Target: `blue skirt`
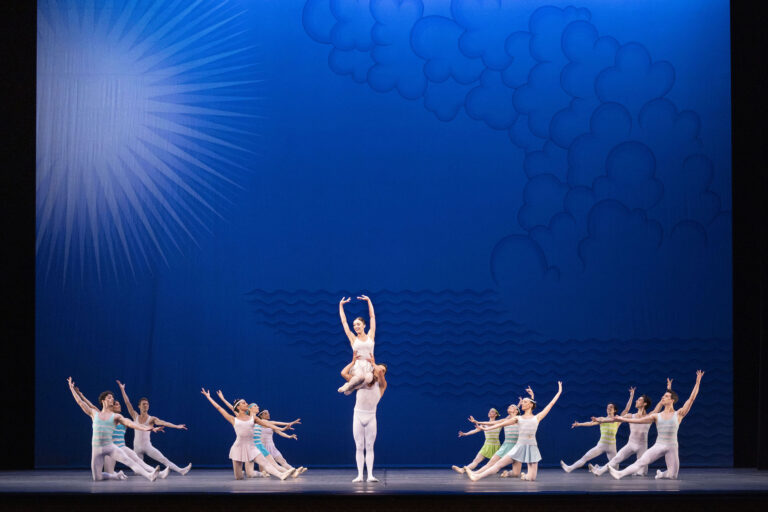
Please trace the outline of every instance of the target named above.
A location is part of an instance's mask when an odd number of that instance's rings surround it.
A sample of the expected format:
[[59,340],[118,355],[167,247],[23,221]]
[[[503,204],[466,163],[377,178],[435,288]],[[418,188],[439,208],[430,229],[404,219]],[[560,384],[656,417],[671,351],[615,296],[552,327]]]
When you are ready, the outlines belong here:
[[525,463],[538,463],[542,458],[537,445],[520,444],[516,444],[509,455],[513,460]]

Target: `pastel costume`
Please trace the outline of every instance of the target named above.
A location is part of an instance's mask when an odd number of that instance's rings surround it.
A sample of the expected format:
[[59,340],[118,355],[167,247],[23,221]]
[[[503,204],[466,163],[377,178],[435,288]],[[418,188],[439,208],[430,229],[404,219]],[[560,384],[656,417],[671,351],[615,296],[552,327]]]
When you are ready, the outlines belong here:
[[[143,461],[133,450],[126,445],[125,438],[127,427],[122,424],[117,424],[114,428],[112,439],[113,444],[121,450],[125,456],[129,458],[144,469],[147,473],[151,473],[155,470]],[[106,455],[104,463],[104,471],[110,473],[114,472],[117,460],[113,455]]]
[[589,461],[605,453],[609,461],[617,455],[616,448],[616,433],[620,425],[620,422],[599,423],[601,436],[596,446],[587,451],[581,458],[569,466],[561,462],[563,469],[569,472],[582,467]]
[[516,444],[518,440],[519,434],[519,424],[514,424],[512,425],[508,425],[504,427],[504,442],[498,450],[496,451],[495,455],[501,458],[509,454]]
[[[607,464],[601,467],[595,467],[592,472],[597,475],[601,475],[608,471],[608,467],[612,467],[617,468],[621,462],[635,454],[638,460],[648,450],[648,433],[652,424],[641,424],[629,423],[630,436],[627,444],[613,456]],[[637,473],[642,474],[647,473],[647,466]],[[635,413],[629,417],[636,418],[640,417]]]
[[372,374],[373,370],[373,366],[368,360],[373,356],[374,352],[375,342],[367,336],[364,340],[356,338],[352,346],[352,350],[357,353],[358,358],[350,371],[350,375],[363,375],[367,373]]
[[262,442],[268,453],[272,455],[276,460],[282,458],[282,454],[276,447],[274,443],[273,436],[273,429],[266,427],[262,427]]
[[105,471],[105,462],[107,458],[111,458],[124,464],[129,467],[136,473],[150,480],[154,480],[155,476],[153,472],[145,470],[142,466],[127,456],[124,451],[113,443],[114,432],[116,427],[115,420],[115,414],[112,412],[107,420],[102,420],[98,412],[94,411],[92,417],[93,424],[91,469],[93,480],[113,479],[117,479],[118,475],[111,471]]
[[647,469],[647,466],[663,456],[667,466],[667,471],[657,473],[657,478],[665,478],[676,479],[679,471],[678,443],[679,415],[679,411],[675,411],[669,419],[662,419],[662,413],[654,414],[656,425],[658,435],[655,444],[640,456],[636,462],[625,468],[624,470],[613,473],[620,478],[629,474],[633,474],[643,469]]
[[[159,450],[152,445],[150,437],[151,431],[135,430],[133,450],[143,462],[144,455],[145,455],[177,472],[184,474],[188,471],[179,467],[162,454]],[[138,415],[135,419],[136,423],[144,425],[149,425],[153,417],[149,415],[144,423],[140,422]]]
[[500,449],[500,443],[499,436],[500,438],[501,427],[484,431],[485,437],[485,442],[481,448],[479,454],[489,459]]
[[253,425],[253,444],[260,454],[266,457],[270,454],[267,448],[264,443],[264,438],[265,430],[271,430],[260,425],[254,422]]
[[229,454],[229,458],[234,461],[241,462],[248,462],[253,460],[259,453],[254,443],[254,422],[252,418],[245,420],[241,420],[235,417],[234,422],[234,429],[237,437],[230,450]]
[[538,448],[536,438],[536,433],[538,428],[539,422],[536,416],[529,418],[521,417],[518,419],[519,431],[518,439],[516,444],[509,454],[512,459],[516,461],[528,463],[536,463],[540,461],[542,457]]

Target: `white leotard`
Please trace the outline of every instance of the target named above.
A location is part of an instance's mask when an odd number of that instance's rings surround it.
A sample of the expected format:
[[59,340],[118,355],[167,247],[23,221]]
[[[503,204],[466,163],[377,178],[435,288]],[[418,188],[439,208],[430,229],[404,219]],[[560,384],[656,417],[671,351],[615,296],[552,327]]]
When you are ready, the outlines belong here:
[[[630,436],[629,437],[628,444],[635,444],[647,447],[648,438],[648,434],[651,424],[649,423],[645,424],[629,423]],[[640,418],[637,413],[632,413],[631,418]]]
[[351,371],[354,375],[361,371],[364,372],[372,372],[373,368],[370,362],[368,361],[373,355],[375,343],[368,335],[364,340],[356,338],[352,345],[353,352],[356,352],[359,358],[355,362]]
[[[134,430],[134,447],[140,447],[147,446],[151,445],[150,436],[151,431]],[[146,424],[139,421],[139,415],[136,418],[136,423],[143,425],[149,425],[152,417],[148,416]]]

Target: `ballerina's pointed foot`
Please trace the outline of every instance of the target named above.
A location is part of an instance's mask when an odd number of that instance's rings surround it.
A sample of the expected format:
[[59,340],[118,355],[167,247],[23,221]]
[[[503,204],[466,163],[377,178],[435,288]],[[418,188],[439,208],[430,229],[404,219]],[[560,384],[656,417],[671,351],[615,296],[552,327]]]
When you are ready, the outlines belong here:
[[123,480],[127,480],[128,478],[122,470],[117,473],[117,475],[118,479]]
[[361,475],[353,479],[352,483],[356,483],[363,482],[363,478],[362,475]]
[[655,477],[655,479],[659,479],[663,478],[663,472],[660,470],[658,468]]
[[561,460],[560,463],[561,468],[567,473],[570,473],[572,470],[568,465]]
[[372,475],[371,475],[367,477],[367,482],[379,482],[379,480]]
[[590,464],[587,465],[588,471],[593,474],[596,468],[597,467],[590,463]]
[[618,480],[622,478],[621,477],[618,470],[614,469],[614,468],[609,466],[609,468],[608,469],[612,477]]
[[302,472],[301,473],[301,468],[295,468],[292,470],[291,477],[293,478],[297,478]]
[[291,476],[294,471],[295,470],[287,470],[279,475],[279,478],[281,481],[284,480],[290,476]]
[[525,473],[521,473],[520,475],[520,479],[523,480],[528,481],[529,479],[527,474]]
[[509,475],[509,471],[505,470],[500,474],[500,478],[507,478]]
[[479,477],[473,472],[468,470],[467,475],[472,482],[479,480]]
[[163,479],[167,478],[170,472],[170,467],[166,467],[166,468],[158,473],[158,477],[162,479]]
[[307,468],[303,466],[299,467],[299,473],[300,475],[306,472],[308,468]]
[[459,467],[455,465],[452,465],[451,468],[456,472],[460,474],[464,474],[465,473],[465,469],[463,467]]
[[190,462],[186,467],[182,468],[179,472],[181,475],[185,475],[191,470],[192,466],[192,465]]
[[346,393],[348,389],[348,384],[345,384],[340,387],[339,387],[337,391],[340,393],[349,394],[347,393]]

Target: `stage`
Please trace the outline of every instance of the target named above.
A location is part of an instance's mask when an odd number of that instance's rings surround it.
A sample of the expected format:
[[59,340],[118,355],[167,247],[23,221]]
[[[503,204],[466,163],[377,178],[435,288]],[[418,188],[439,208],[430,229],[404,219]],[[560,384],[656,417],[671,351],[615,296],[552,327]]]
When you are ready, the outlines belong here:
[[43,508],[63,508],[71,504],[82,510],[107,504],[131,509],[137,505],[149,510],[156,508],[211,508],[239,503],[247,495],[254,499],[252,503],[315,509],[332,508],[358,496],[380,496],[380,500],[367,501],[376,509],[375,503],[410,507],[458,510],[471,503],[487,502],[526,503],[559,509],[589,505],[600,499],[603,505],[621,504],[623,509],[631,509],[651,504],[656,508],[694,506],[699,509],[720,506],[737,501],[742,509],[757,509],[768,500],[768,473],[750,469],[683,469],[679,480],[656,480],[651,477],[630,477],[617,481],[607,475],[596,477],[582,469],[568,475],[559,469],[542,469],[536,482],[490,477],[476,483],[447,469],[381,469],[377,471],[378,483],[352,483],[355,473],[354,469],[311,469],[299,478],[282,481],[272,478],[258,478],[235,482],[231,471],[222,469],[194,469],[185,477],[173,473],[165,480],[150,482],[132,474],[127,481],[93,482],[86,470],[0,472],[0,492],[5,502],[18,505],[18,510],[36,506]]

